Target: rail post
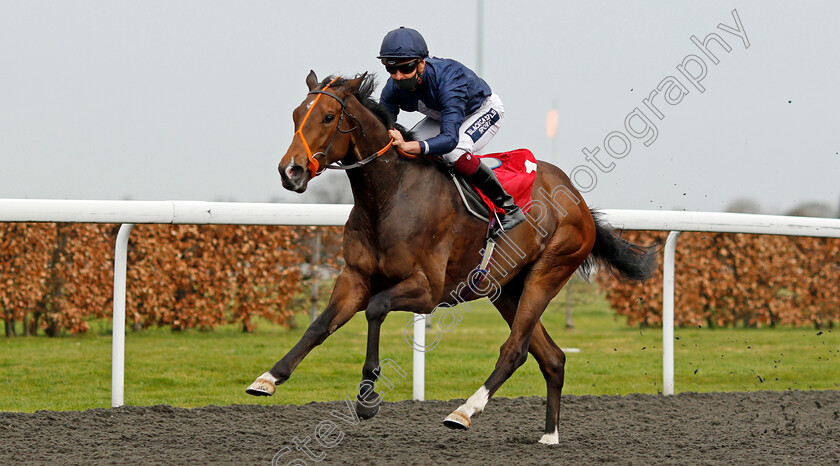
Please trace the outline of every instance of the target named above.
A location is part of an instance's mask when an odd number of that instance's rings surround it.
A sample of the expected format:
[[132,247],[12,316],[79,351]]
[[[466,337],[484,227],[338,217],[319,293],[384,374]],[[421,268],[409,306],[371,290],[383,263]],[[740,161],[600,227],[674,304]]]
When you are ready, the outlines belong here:
[[112,394],[111,407],[121,407],[124,403],[124,379],[125,357],[125,316],[127,259],[128,239],[135,224],[122,224],[117,235],[115,249],[114,276],[113,320],[112,329]]
[[667,237],[664,251],[663,278],[663,313],[662,322],[663,354],[663,395],[673,395],[675,390],[674,375],[674,294],[675,272],[675,252],[677,240],[681,233],[680,231],[670,231]]
[[413,326],[413,383],[413,400],[424,401],[424,396],[425,355],[425,338],[427,315],[415,314]]

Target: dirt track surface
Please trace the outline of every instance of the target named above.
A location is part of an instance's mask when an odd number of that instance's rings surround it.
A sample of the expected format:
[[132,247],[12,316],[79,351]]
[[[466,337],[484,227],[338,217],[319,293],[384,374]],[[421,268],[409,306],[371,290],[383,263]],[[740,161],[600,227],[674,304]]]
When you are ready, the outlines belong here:
[[[356,423],[344,402],[315,403],[299,406],[244,405],[185,409],[163,406],[96,409],[80,412],[0,413],[0,464],[269,464],[285,446],[289,451],[276,459],[276,464],[313,464],[313,457],[327,463],[354,464],[586,464],[609,462],[621,464],[687,463],[692,464],[835,464],[840,462],[840,391],[814,391],[810,392],[688,393],[670,397],[654,395],[606,396],[565,396],[561,413],[560,446],[538,445],[544,420],[544,398],[493,399],[469,431],[451,431],[442,425],[443,418],[464,400],[384,403],[378,417]],[[294,438],[302,442],[309,436],[308,452],[296,449]],[[325,448],[314,439],[319,423]]]

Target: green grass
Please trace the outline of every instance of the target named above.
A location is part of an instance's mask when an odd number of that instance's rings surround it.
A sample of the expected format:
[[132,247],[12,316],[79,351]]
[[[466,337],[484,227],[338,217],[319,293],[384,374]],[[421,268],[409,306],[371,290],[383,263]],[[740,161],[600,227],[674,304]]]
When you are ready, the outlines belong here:
[[[244,394],[244,388],[282,356],[300,337],[304,329],[287,330],[261,323],[254,334],[244,334],[234,325],[207,332],[172,333],[165,328],[127,334],[125,403],[131,405],[167,404],[186,408],[207,405],[301,403],[342,399],[353,392],[361,376],[367,321],[359,314],[302,362],[290,380],[272,398],[255,398]],[[824,330],[820,336],[814,328],[720,329],[676,329],[675,380],[677,392],[810,389],[840,389],[840,330]],[[73,410],[110,406],[111,337],[101,329],[85,336],[0,338],[0,411]],[[662,330],[630,328],[614,317],[605,302],[597,297],[575,305],[575,330],[564,330],[564,298],[562,293],[543,315],[543,323],[562,348],[579,348],[581,353],[567,353],[565,394],[586,395],[656,393],[662,388]],[[426,355],[426,399],[466,398],[482,384],[495,366],[499,348],[508,335],[507,325],[487,301],[471,303],[472,310],[451,332],[443,333],[440,344]],[[409,374],[403,379],[391,371],[389,377],[394,386],[384,399],[392,401],[412,398],[412,354],[402,332],[410,317],[407,313],[392,313],[383,327],[380,357],[392,359]],[[545,385],[536,363],[531,357],[505,384],[496,396],[545,396]],[[429,331],[426,342],[431,342],[436,328]],[[305,315],[298,318],[305,325]]]

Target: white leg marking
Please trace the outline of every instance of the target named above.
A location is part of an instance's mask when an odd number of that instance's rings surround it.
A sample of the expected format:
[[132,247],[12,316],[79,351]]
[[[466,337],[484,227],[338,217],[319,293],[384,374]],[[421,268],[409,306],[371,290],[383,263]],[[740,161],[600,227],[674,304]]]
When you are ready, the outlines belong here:
[[258,377],[259,378],[268,380],[275,384],[277,384],[276,383],[278,379],[271,375],[270,372],[265,372],[265,373]]
[[467,401],[453,412],[444,420],[444,424],[448,427],[453,428],[457,428],[468,429],[471,424],[470,418],[474,415],[481,413],[489,400],[489,392],[484,385],[479,390],[472,395]]
[[555,427],[555,431],[552,433],[545,433],[539,441],[539,443],[550,445],[554,445],[559,444],[559,436],[558,429],[559,428]]
[[472,395],[458,410],[465,414],[470,418],[474,415],[479,414],[483,411],[489,399],[489,392],[486,387],[482,385],[479,390]]

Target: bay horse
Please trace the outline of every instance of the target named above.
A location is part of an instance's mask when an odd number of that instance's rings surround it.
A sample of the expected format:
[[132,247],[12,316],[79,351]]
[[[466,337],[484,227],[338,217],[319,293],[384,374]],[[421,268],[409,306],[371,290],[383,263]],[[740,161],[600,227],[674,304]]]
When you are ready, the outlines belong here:
[[[346,264],[337,279],[328,304],[294,347],[246,390],[251,395],[273,395],[278,384],[284,383],[307,354],[363,309],[368,323],[367,347],[361,382],[372,387],[357,393],[356,414],[367,420],[378,412],[380,396],[372,388],[380,369],[379,348],[380,328],[389,311],[430,314],[439,306],[457,306],[458,294],[479,260],[488,224],[468,214],[457,194],[454,183],[443,170],[421,158],[406,158],[392,148],[387,129],[395,127],[394,117],[371,97],[377,83],[366,73],[350,79],[332,76],[320,82],[312,70],[306,78],[309,93],[293,113],[295,132],[289,148],[278,165],[283,187],[302,194],[311,180],[328,166],[338,163],[347,171],[355,202],[344,230],[343,251]],[[555,166],[539,160],[532,198],[551,193],[542,206],[532,205],[528,220],[510,231],[496,246],[496,257],[504,256],[513,263],[491,269],[487,277],[499,288],[493,303],[510,327],[510,335],[502,346],[495,368],[481,387],[443,421],[448,427],[466,429],[502,384],[525,362],[529,351],[536,359],[547,383],[546,424],[540,443],[558,444],[559,407],[564,378],[565,356],[539,321],[546,307],[579,267],[588,270],[598,261],[625,279],[646,280],[655,264],[654,247],[636,245],[623,240],[584,201],[565,173]]]

